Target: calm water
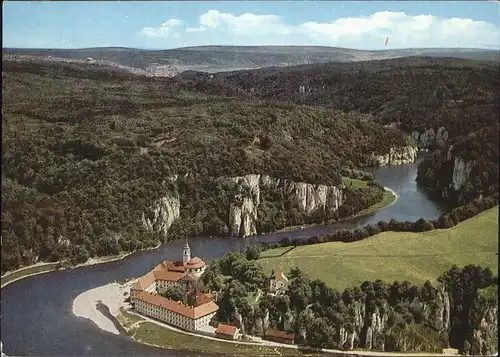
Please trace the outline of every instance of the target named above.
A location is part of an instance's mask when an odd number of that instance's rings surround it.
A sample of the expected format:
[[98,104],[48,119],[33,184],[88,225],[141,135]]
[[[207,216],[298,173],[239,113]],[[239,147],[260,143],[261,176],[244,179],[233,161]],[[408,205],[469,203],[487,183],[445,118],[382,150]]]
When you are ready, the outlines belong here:
[[[114,281],[142,275],[148,271],[161,260],[178,258],[181,253],[183,241],[173,241],[153,251],[135,253],[123,260],[95,266],[50,273],[21,280],[2,289],[1,296],[1,339],[6,354],[10,356],[22,355],[39,356],[134,356],[142,355],[155,356],[208,356],[208,354],[179,352],[160,349],[139,344],[125,336],[119,336],[100,330],[91,321],[72,315],[72,301],[82,292]],[[336,224],[242,239],[232,238],[198,238],[189,240],[193,253],[209,260],[218,258],[229,251],[238,251],[256,242],[275,242],[286,236],[293,238],[323,234],[339,228],[352,228],[393,218],[403,221],[437,217],[445,207],[433,202],[416,185],[415,180],[418,163],[400,166],[380,168],[372,171],[379,182],[395,191],[399,196],[398,201],[389,207],[370,215]]]

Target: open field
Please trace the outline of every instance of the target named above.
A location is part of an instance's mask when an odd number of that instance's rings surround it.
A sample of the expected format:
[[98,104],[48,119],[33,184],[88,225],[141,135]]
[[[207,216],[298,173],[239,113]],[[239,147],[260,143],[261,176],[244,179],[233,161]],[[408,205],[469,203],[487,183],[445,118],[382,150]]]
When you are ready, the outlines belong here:
[[187,351],[198,351],[206,353],[211,353],[230,356],[311,356],[320,354],[308,354],[296,349],[263,346],[233,343],[220,340],[212,340],[177,332],[172,330],[147,321],[141,320],[137,317],[122,310],[118,316],[119,322],[124,323],[129,327],[134,324],[136,325],[127,333],[134,339],[143,343],[169,349],[181,349]]
[[262,252],[261,255],[261,259],[264,258],[269,258],[278,257],[286,254],[291,250],[295,248],[296,247],[290,246],[288,247],[284,247],[273,249],[267,250]]
[[380,279],[387,282],[408,280],[413,283],[421,284],[427,280],[434,281],[454,264],[461,267],[470,264],[478,264],[485,267],[490,267],[494,273],[498,275],[497,257],[498,217],[498,205],[450,229],[429,231],[420,233],[404,232],[385,232],[361,241],[350,243],[336,242],[305,246],[300,246],[278,257],[285,249],[266,251],[260,261],[266,273],[270,273],[272,269],[278,267],[287,272],[293,267],[298,266],[307,272],[311,277],[323,280],[330,286],[337,289],[343,289],[350,286],[359,286],[363,281]]
[[347,186],[349,186],[355,188],[362,188],[367,187],[368,181],[358,180],[360,179],[354,179],[346,177],[343,177],[342,179],[344,184]]

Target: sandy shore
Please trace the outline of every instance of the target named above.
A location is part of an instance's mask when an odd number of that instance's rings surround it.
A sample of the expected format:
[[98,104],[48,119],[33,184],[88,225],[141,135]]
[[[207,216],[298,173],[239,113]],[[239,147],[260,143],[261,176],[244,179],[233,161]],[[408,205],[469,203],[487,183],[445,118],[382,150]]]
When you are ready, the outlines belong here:
[[98,287],[94,289],[86,291],[78,296],[74,299],[72,311],[77,316],[89,319],[95,323],[100,329],[116,334],[119,334],[119,332],[111,320],[102,314],[97,308],[98,301],[102,303],[108,307],[111,314],[116,317],[118,314],[120,307],[128,307],[128,303],[123,302],[126,299],[125,292],[130,293],[130,287],[136,281],[134,280],[122,285],[117,283],[113,283]]

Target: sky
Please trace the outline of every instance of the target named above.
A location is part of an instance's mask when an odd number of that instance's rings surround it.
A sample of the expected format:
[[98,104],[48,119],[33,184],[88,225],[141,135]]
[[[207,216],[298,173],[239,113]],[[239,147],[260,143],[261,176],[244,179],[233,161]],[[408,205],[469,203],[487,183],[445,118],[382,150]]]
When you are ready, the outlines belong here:
[[374,1],[357,2],[353,1],[260,1],[138,2],[119,1],[113,2],[86,2],[82,1],[62,2],[23,2],[3,1],[2,47],[41,48],[131,47],[145,49],[165,49],[203,45],[309,45],[343,47],[361,49],[380,49],[438,47],[500,48],[500,3],[489,1],[431,2],[391,1],[382,2]]

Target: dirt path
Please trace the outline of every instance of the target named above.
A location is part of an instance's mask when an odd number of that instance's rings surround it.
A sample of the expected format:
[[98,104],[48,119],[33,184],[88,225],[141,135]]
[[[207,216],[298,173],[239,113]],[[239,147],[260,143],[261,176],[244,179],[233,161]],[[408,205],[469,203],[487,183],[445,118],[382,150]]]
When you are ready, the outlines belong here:
[[[248,342],[238,341],[222,340],[218,338],[202,335],[181,330],[169,325],[160,322],[145,316],[129,310],[128,313],[135,315],[144,319],[146,321],[140,321],[133,324],[136,326],[143,322],[147,321],[176,332],[197,337],[216,341],[220,343],[230,343],[244,345],[262,346],[278,348],[298,349],[299,345],[290,345],[264,340],[257,337],[253,337],[256,342]],[[424,356],[442,356],[442,354],[418,352],[410,353],[381,352],[371,351],[355,351],[357,350],[346,351],[331,349],[322,349],[323,352],[334,353],[338,354],[363,356],[395,356],[399,357]]]

